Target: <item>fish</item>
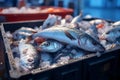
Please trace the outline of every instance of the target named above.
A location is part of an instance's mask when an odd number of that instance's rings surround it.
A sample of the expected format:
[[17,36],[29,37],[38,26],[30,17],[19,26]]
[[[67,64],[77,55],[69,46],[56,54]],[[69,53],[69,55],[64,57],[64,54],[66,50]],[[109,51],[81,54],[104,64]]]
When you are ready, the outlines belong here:
[[37,31],[31,28],[25,27],[21,27],[20,29],[16,30],[13,34],[13,39],[18,40],[24,39],[29,36],[32,35],[32,34],[37,32]]
[[54,15],[50,14],[49,14],[47,18],[44,22],[42,26],[40,27],[42,30],[53,26],[57,23],[60,23],[58,22],[62,19],[60,18],[62,17]]
[[93,25],[97,25],[98,24],[106,22],[105,21],[101,19],[94,19],[96,20],[91,20],[89,23]]
[[81,21],[82,21],[82,16],[83,18],[82,13],[81,11],[80,14],[72,19],[71,24],[75,24]]
[[116,21],[118,22],[115,22],[111,25],[115,27],[120,26],[120,21]]
[[40,56],[39,56],[37,51],[34,46],[33,46],[30,44],[26,43],[26,41],[22,39],[23,40],[20,40],[18,47],[20,55],[20,66],[23,71],[29,71],[33,69],[38,67],[39,65],[40,60]]
[[76,24],[78,25],[75,27],[81,28],[85,31],[89,29],[92,25],[87,21],[82,21]]
[[45,41],[38,46],[40,49],[40,51],[47,52],[53,52],[51,53],[56,52],[58,51],[64,47],[64,45],[57,41],[53,40],[47,40]]
[[103,46],[97,41],[89,35],[86,33],[82,31],[76,29],[64,27],[50,27],[52,28],[45,29],[40,32],[36,33],[32,35],[32,38],[39,37],[43,37],[43,38],[56,40],[63,43],[78,47],[87,51],[96,52],[98,51],[101,52],[105,50]]
[[98,41],[99,41],[98,32],[98,30],[95,25],[90,26],[92,27],[88,27],[90,28],[85,31],[85,32]]
[[106,40],[108,41],[106,42],[115,43],[117,42],[120,43],[120,27],[116,27],[110,30],[104,34],[102,36],[103,39]]

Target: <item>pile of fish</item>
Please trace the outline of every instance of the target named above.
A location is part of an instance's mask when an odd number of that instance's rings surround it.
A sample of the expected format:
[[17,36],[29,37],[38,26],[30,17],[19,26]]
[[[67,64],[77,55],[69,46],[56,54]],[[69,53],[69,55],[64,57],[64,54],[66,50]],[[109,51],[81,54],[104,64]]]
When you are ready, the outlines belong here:
[[22,27],[14,32],[12,34],[10,31],[6,32],[7,38],[8,36],[9,41],[15,60],[17,60],[18,66],[19,67],[21,71],[29,71],[38,67],[43,69],[46,68],[57,66],[57,64],[65,64],[69,62],[70,60],[74,59],[78,59],[85,55],[90,54],[95,54],[100,55],[106,51],[112,48],[116,47],[120,45],[120,21],[116,22],[109,22],[105,20],[101,19],[94,19],[90,20],[90,18],[86,18],[81,14],[73,18],[71,15],[67,15],[63,20],[61,17],[62,16],[52,15],[50,14],[46,20],[44,21],[43,25],[37,28]]

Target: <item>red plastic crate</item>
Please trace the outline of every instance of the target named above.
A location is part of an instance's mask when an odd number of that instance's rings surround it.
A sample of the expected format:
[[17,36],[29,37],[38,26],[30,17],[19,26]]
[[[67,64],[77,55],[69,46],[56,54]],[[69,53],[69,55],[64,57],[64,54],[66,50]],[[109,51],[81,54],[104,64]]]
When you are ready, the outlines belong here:
[[[8,13],[5,14],[1,13],[1,10],[2,12],[3,8],[0,9],[0,16],[4,16],[6,20],[6,22],[20,21],[34,20],[41,20],[42,19],[43,20],[47,18],[49,14],[53,14],[62,16],[64,19],[65,15],[70,14],[74,13],[73,12],[73,9],[67,9],[69,8],[65,9],[67,8],[55,7],[50,7],[42,6],[44,7],[40,7],[38,8],[45,9],[50,8],[54,9],[55,11],[42,12],[41,14],[41,12],[37,13],[13,13],[9,14],[11,13],[7,14]],[[59,10],[60,11],[56,11],[55,9]]]

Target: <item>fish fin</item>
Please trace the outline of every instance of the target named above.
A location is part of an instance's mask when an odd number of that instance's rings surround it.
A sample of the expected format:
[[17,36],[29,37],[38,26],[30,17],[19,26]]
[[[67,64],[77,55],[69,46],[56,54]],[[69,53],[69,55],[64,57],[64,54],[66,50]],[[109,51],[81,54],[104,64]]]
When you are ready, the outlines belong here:
[[66,31],[64,32],[67,37],[72,40],[77,40],[68,32]]

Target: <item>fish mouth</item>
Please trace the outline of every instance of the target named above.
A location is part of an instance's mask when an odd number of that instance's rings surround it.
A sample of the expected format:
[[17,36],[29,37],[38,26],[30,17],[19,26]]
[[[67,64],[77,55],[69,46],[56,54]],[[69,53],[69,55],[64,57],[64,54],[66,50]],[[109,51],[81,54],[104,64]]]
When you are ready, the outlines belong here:
[[26,64],[26,68],[29,70],[32,70],[34,67],[34,63],[30,63],[32,64]]

